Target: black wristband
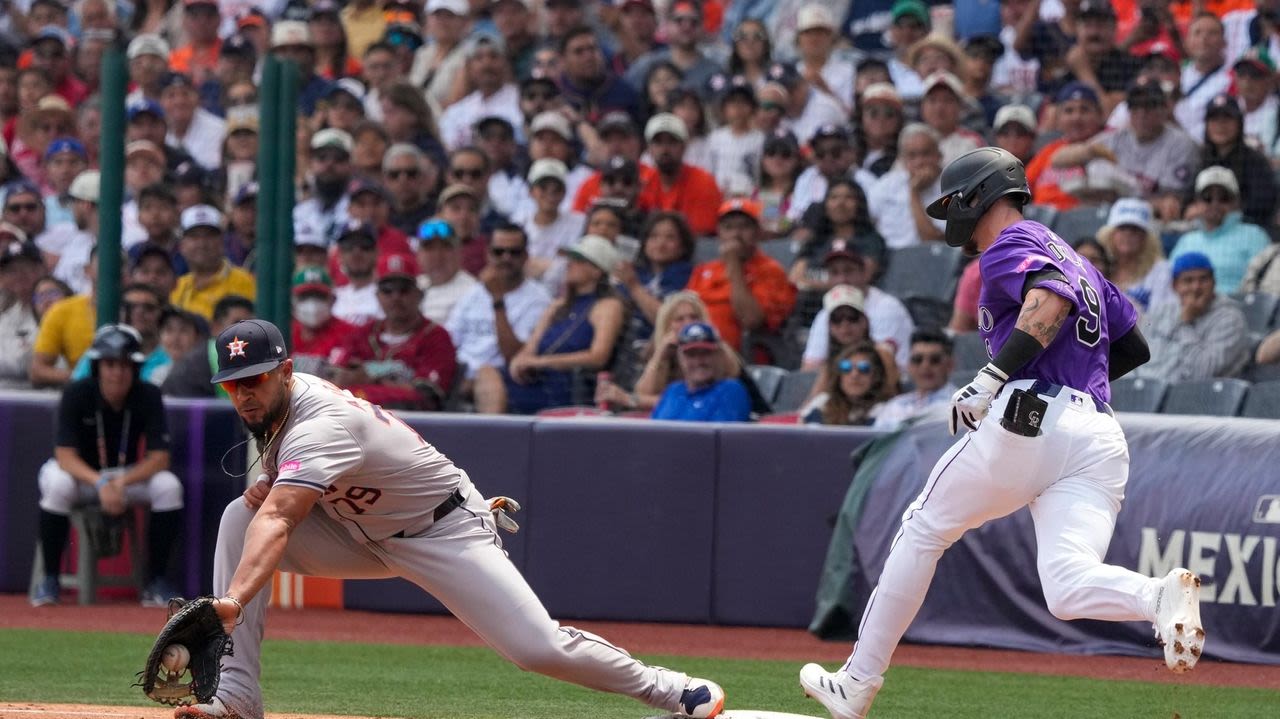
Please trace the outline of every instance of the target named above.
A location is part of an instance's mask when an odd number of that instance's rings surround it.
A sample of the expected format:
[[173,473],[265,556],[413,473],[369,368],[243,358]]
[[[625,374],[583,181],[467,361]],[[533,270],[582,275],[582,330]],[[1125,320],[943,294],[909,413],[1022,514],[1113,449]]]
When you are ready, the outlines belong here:
[[1022,330],[1015,328],[991,363],[991,364],[1010,377],[1029,363],[1045,349],[1038,340]]
[[504,299],[499,299],[494,301],[492,307],[495,312],[505,310],[505,304]]

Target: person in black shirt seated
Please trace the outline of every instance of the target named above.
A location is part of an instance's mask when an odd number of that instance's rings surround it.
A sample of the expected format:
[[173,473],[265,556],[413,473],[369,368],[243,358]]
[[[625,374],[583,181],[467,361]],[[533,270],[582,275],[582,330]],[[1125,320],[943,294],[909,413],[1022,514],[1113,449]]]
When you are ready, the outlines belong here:
[[31,600],[34,607],[58,603],[60,590],[58,577],[69,528],[69,515],[75,507],[98,503],[107,517],[120,516],[131,503],[150,504],[148,582],[142,592],[143,606],[163,606],[176,594],[163,575],[179,531],[183,505],[183,486],[170,470],[169,433],[160,389],[139,379],[140,368],[145,359],[137,331],[127,325],[107,324],[98,330],[86,355],[90,358],[91,376],[67,385],[61,396],[54,458],[44,464],[39,473],[40,501],[40,543],[46,575]]

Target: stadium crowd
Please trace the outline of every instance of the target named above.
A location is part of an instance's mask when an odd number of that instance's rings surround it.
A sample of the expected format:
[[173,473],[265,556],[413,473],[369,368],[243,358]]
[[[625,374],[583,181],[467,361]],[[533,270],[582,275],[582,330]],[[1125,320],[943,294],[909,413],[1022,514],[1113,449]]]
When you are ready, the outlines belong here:
[[920,0],[611,0],[348,0],[12,0],[0,20],[0,337],[0,386],[58,389],[96,372],[86,354],[95,337],[102,53],[116,44],[128,57],[121,321],[141,337],[139,377],[172,396],[211,396],[212,336],[254,312],[259,68],[268,53],[299,66],[292,347],[297,366],[390,408],[535,413],[573,405],[671,419],[739,421],[785,413],[813,422],[891,427],[946,405],[981,323],[978,264],[944,246],[941,223],[924,214],[947,162],[980,145],[997,144],[1025,160],[1033,198],[1026,211],[1105,272],[1137,306],[1154,358],[1138,375],[1173,383],[1254,373],[1280,362],[1276,168],[1280,168],[1280,0],[964,0],[931,6]]

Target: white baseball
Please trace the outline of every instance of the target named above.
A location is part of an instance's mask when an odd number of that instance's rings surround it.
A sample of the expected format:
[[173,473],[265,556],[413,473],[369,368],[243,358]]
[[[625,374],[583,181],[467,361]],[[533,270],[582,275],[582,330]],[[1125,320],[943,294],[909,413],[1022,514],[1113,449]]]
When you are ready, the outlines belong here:
[[190,660],[190,654],[188,649],[184,645],[178,644],[169,644],[164,650],[161,663],[163,668],[171,675],[180,675],[185,672]]

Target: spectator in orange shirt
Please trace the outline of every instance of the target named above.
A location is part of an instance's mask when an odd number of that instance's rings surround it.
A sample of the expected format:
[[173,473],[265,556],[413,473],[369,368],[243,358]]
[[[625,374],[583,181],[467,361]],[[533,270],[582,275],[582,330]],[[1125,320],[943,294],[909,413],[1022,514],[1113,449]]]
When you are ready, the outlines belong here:
[[641,208],[677,212],[685,216],[694,234],[707,237],[716,231],[717,219],[714,209],[720,205],[722,196],[714,177],[707,171],[684,162],[684,156],[689,136],[684,121],[671,113],[661,113],[651,118],[645,128],[645,139],[649,146],[649,152],[659,173],[659,181],[644,188],[638,201]]
[[658,184],[658,172],[648,165],[639,162],[644,149],[638,128],[626,112],[617,111],[606,114],[600,121],[595,151],[590,150],[592,143],[588,137],[583,139],[589,150],[589,155],[604,153],[599,159],[592,160],[602,169],[589,176],[579,187],[573,201],[573,211],[585,213],[601,195],[610,196],[602,187],[608,167],[612,164],[614,158],[622,158],[635,164],[638,170],[639,187],[646,188]]
[[188,42],[172,51],[169,58],[170,70],[191,76],[197,86],[213,78],[220,54],[222,42],[218,33],[220,18],[218,3],[214,0],[184,0],[183,27]]
[[788,279],[786,269],[758,249],[761,236],[761,208],[758,202],[739,198],[728,201],[719,207],[717,227],[720,257],[695,267],[687,289],[697,293],[707,306],[710,320],[726,343],[735,348],[741,345],[743,333],[762,329],[772,332],[779,330],[795,304],[797,291]]
[[1100,99],[1093,88],[1080,82],[1072,82],[1064,86],[1056,95],[1058,129],[1063,135],[1041,149],[1026,168],[1026,174],[1032,193],[1034,204],[1049,205],[1061,210],[1071,210],[1080,204],[1080,199],[1063,189],[1063,185],[1081,185],[1086,173],[1085,167],[1054,167],[1052,158],[1057,152],[1068,145],[1087,142],[1105,129]]

